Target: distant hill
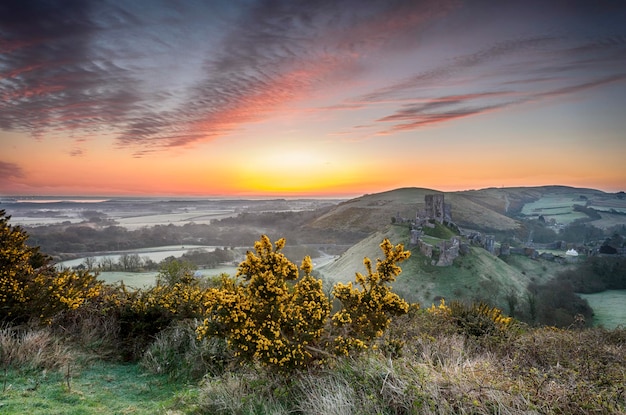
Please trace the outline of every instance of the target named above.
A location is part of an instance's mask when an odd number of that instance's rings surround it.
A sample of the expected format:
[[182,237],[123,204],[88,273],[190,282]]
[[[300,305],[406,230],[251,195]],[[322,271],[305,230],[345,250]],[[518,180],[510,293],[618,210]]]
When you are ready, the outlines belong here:
[[[453,192],[441,192],[435,190],[420,188],[403,188],[380,193],[366,195],[339,204],[330,209],[323,215],[308,223],[307,227],[314,229],[349,229],[368,233],[380,230],[391,222],[392,217],[414,218],[418,210],[424,208],[424,196],[428,194],[444,193],[445,202],[451,205],[451,214],[453,222],[462,227],[486,232],[513,231],[521,227],[520,218],[536,218],[541,215],[548,219],[554,218],[556,222],[567,224],[578,218],[588,218],[592,225],[602,228],[618,225],[626,224],[626,198],[623,193],[617,194],[606,193],[598,190],[560,186],[544,186],[538,187],[494,188]],[[598,212],[598,217],[590,217],[586,214],[575,210],[576,205],[590,207]]]
[[[374,232],[381,229],[391,222],[392,217],[414,218],[418,210],[424,208],[424,197],[429,194],[442,193],[434,190],[419,188],[404,188],[386,192],[362,196],[337,205],[325,214],[308,225],[313,228],[346,229],[353,229],[366,232]],[[450,192],[444,193],[446,203],[451,204],[453,221],[472,228],[495,230],[514,230],[520,225],[513,219],[493,208],[487,208],[461,193]]]

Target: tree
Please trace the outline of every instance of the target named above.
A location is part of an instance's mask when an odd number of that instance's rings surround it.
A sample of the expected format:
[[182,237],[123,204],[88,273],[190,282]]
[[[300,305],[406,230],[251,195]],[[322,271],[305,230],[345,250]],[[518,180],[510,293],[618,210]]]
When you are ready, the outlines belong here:
[[137,254],[123,254],[120,256],[119,263],[123,270],[129,272],[136,272],[140,270],[142,263],[141,257]]
[[87,270],[92,271],[97,267],[97,261],[95,257],[93,257],[89,256],[91,257],[86,257],[83,262],[83,264]]
[[174,285],[179,282],[188,284],[195,280],[195,272],[198,268],[189,261],[178,259],[173,257],[169,257],[161,262],[160,268],[157,277],[157,285],[165,284],[168,285]]
[[102,270],[107,271],[113,271],[115,266],[115,262],[112,257],[109,256],[105,256],[100,259],[100,261],[99,265]]

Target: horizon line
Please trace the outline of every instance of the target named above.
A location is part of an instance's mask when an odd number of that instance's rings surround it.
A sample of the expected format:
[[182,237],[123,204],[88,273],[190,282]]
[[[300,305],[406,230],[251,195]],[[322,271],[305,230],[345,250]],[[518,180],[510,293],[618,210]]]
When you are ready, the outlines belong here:
[[310,193],[292,194],[244,194],[240,193],[236,194],[178,194],[174,193],[166,194],[135,193],[113,194],[96,194],[62,193],[57,194],[47,193],[36,194],[32,193],[24,194],[19,193],[15,194],[0,194],[0,198],[13,198],[17,199],[30,198],[65,198],[88,199],[103,199],[144,198],[171,198],[180,199],[184,198],[201,199],[219,199],[262,200],[285,199],[291,200],[304,199],[335,200],[341,200],[352,199],[370,195],[391,192],[406,189],[419,189],[445,193],[451,193],[475,191],[494,189],[518,189],[522,188],[529,189],[544,188],[551,187],[598,191],[609,194],[615,194],[624,193],[624,190],[608,190],[597,188],[555,184],[546,185],[512,186],[492,186],[477,188],[471,188],[452,190],[444,190],[432,188],[415,186],[406,186],[378,191],[337,194]]

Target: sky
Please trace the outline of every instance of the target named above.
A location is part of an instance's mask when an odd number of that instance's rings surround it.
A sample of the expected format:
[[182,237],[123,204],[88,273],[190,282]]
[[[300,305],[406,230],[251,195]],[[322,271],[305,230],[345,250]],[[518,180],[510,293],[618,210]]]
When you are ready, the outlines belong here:
[[9,0],[0,3],[0,195],[140,195],[348,197],[406,187],[422,187],[446,191],[499,187],[557,185],[593,188],[611,192],[626,190],[626,1],[551,0],[547,1],[427,0],[394,1],[340,0],[203,1]]

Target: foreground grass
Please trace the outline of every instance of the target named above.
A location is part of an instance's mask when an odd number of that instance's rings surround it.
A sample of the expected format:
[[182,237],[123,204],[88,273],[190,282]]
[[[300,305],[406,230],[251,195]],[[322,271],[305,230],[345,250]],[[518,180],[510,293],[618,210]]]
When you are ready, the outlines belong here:
[[46,415],[113,414],[154,414],[165,413],[167,407],[171,406],[173,395],[184,394],[185,387],[184,383],[170,382],[166,376],[147,374],[140,369],[138,365],[123,365],[98,361],[91,365],[80,368],[70,367],[69,378],[66,367],[53,370],[39,369],[24,369],[14,368],[2,373],[3,392],[0,396],[0,413],[9,415],[14,414]]
[[[86,356],[51,334],[50,330],[33,330],[17,334],[8,329],[0,330],[0,344],[4,365],[0,370],[0,414],[42,414],[164,414],[171,415],[236,414],[364,415],[443,414],[626,414],[626,331],[598,329],[565,330],[548,327],[534,328],[513,325],[502,331],[492,331],[470,315],[462,327],[445,317],[413,309],[410,314],[396,319],[388,334],[404,341],[401,354],[390,353],[383,338],[379,349],[348,357],[329,359],[326,365],[286,374],[252,364],[214,365],[220,355],[227,363],[229,352],[215,344],[199,342],[189,324],[176,326],[161,333],[139,364],[117,364]],[[187,366],[203,363],[212,362],[198,375]],[[484,329],[480,335],[472,335],[480,326]]]
[[308,415],[331,414],[341,415],[362,414],[382,415],[439,414],[626,414],[626,332],[619,330],[586,329],[581,331],[550,328],[527,329],[502,335],[474,338],[461,334],[444,325],[431,326],[423,319],[418,327],[405,320],[399,329],[407,329],[403,336],[407,342],[401,356],[392,357],[379,351],[334,360],[324,367],[283,375],[255,367],[240,367],[205,379],[184,396],[179,396],[170,409],[172,414],[200,415],[205,414],[293,414]]

